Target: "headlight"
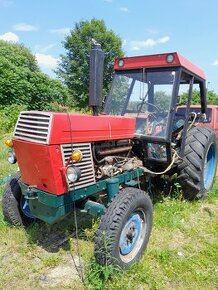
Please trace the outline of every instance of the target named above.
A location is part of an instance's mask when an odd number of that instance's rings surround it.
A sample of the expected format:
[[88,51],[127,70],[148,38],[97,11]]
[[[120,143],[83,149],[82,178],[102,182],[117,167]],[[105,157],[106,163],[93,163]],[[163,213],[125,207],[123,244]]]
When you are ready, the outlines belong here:
[[15,151],[9,151],[8,154],[8,162],[12,164],[15,164],[17,161],[16,156],[14,152]]
[[123,67],[124,65],[124,60],[123,59],[119,59],[118,64],[119,67]]
[[174,55],[172,54],[168,54],[166,58],[167,63],[172,63],[174,60]]
[[66,175],[69,181],[73,182],[73,183],[79,180],[81,175],[81,172],[79,168],[75,166],[68,166],[66,171]]

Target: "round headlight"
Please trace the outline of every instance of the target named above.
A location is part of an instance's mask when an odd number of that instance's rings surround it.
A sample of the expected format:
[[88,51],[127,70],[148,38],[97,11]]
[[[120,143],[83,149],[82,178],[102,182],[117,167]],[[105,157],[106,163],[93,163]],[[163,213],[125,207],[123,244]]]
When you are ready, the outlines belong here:
[[172,54],[168,54],[166,58],[166,60],[168,63],[172,63],[174,60],[174,55]]
[[15,164],[17,161],[14,151],[9,151],[8,154],[8,162],[12,164]]
[[81,175],[81,172],[79,168],[74,166],[68,166],[66,171],[66,175],[69,181],[74,183],[75,182],[79,180]]
[[118,66],[121,67],[125,66],[124,65],[124,60],[122,59],[121,58],[118,62]]

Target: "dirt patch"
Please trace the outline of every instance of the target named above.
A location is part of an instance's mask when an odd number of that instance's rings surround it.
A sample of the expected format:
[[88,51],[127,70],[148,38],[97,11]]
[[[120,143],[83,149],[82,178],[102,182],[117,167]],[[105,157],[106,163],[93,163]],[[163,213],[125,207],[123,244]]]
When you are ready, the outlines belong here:
[[76,289],[82,289],[81,270],[83,274],[84,273],[83,266],[81,268],[79,257],[77,256],[72,257],[69,255],[67,259],[66,258],[63,266],[63,264],[48,270],[43,274],[39,277],[39,284],[44,288],[51,289],[49,288],[59,289],[63,288],[63,286],[78,284],[78,288]]

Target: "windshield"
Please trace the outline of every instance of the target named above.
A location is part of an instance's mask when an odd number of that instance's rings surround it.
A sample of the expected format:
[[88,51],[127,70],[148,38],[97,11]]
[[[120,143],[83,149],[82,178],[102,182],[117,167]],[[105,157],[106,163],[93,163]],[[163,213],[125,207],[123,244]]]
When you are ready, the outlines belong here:
[[150,70],[141,69],[137,70],[133,70],[120,72],[115,73],[110,91],[108,95],[104,110],[105,114],[127,116],[133,116],[137,118],[136,130],[136,134],[149,136],[154,135],[158,137],[165,137],[168,118],[168,114],[170,109],[173,89],[176,72],[176,70]]

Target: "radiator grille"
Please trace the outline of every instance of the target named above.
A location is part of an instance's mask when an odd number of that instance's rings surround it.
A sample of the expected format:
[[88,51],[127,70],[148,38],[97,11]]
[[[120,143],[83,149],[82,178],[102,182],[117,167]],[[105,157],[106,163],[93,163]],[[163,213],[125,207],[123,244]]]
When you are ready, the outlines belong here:
[[42,112],[33,112],[29,111],[31,112],[21,112],[18,119],[15,129],[14,133],[14,137],[18,138],[18,139],[30,141],[38,143],[47,144],[48,142],[50,130],[51,122],[51,114]]
[[65,144],[61,145],[61,149],[62,155],[63,165],[65,165],[70,156],[72,152],[72,147],[74,151],[75,150],[77,149],[81,151],[83,155],[83,158],[81,162],[72,163],[76,166],[80,168],[81,172],[81,177],[79,181],[75,183],[74,183],[68,181],[69,190],[81,188],[95,183],[95,175],[94,171],[92,153],[91,148],[91,144],[89,143],[77,143],[72,145],[70,144]]

